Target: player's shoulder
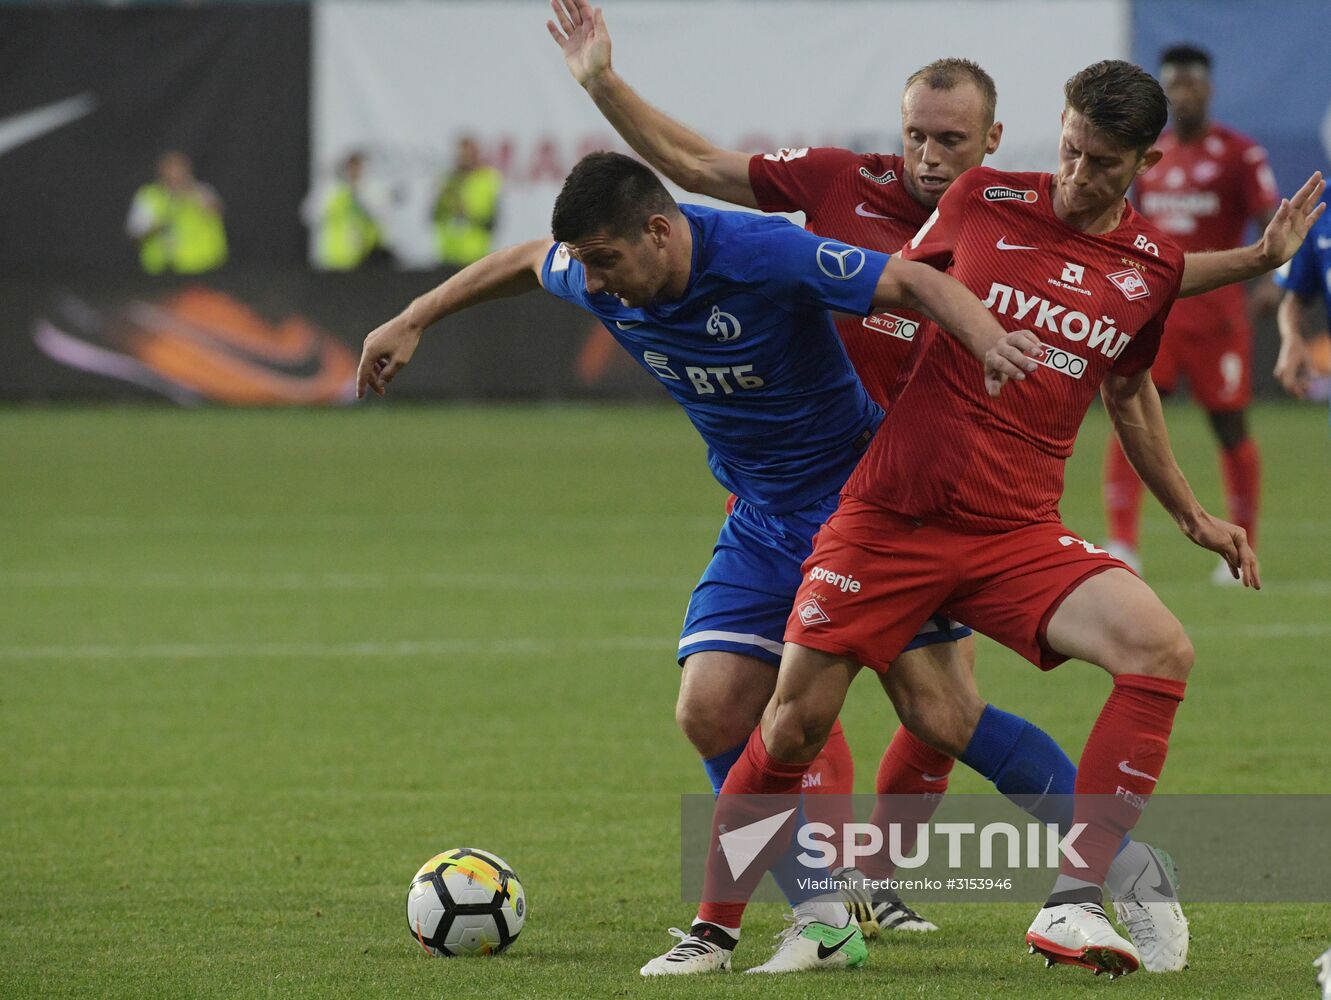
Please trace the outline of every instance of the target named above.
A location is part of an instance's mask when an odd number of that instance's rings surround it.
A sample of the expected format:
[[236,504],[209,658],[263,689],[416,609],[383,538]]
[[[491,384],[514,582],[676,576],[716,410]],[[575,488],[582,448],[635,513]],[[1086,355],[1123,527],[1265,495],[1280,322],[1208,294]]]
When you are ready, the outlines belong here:
[[692,204],[681,204],[681,209],[693,223],[700,237],[699,260],[702,269],[732,280],[742,281],[760,277],[766,270],[764,264],[784,243],[804,237],[805,231],[785,217],[739,210],[718,209]]
[[960,175],[953,183],[945,196],[954,202],[977,200],[984,203],[999,204],[1007,202],[1020,202],[1026,204],[1034,204],[1047,194],[1049,174],[1037,172],[1004,171],[984,166],[977,166],[969,169]]
[[1129,202],[1126,206],[1124,217],[1114,234],[1116,242],[1125,253],[1133,254],[1145,264],[1156,264],[1169,272],[1181,275],[1184,266],[1185,252],[1175,240]]
[[1245,133],[1226,125],[1215,123],[1211,128],[1207,136],[1203,141],[1203,145],[1211,155],[1218,157],[1226,155],[1251,160],[1262,160],[1266,158],[1266,151],[1259,142]]

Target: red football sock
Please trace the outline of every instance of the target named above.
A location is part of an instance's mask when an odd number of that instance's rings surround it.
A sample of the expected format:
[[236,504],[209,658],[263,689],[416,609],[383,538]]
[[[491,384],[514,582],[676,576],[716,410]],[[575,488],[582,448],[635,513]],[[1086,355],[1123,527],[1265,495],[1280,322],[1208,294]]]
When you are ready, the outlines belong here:
[[1231,449],[1222,449],[1221,456],[1222,471],[1230,520],[1244,528],[1250,544],[1256,547],[1256,528],[1260,497],[1260,454],[1255,439],[1247,438]]
[[1135,550],[1138,546],[1140,515],[1142,502],[1143,484],[1124,454],[1116,435],[1111,434],[1106,450],[1103,474],[1103,493],[1109,540],[1127,545]]
[[1125,834],[1135,826],[1163,768],[1175,713],[1184,695],[1186,682],[1132,674],[1115,676],[1113,689],[1091,731],[1079,763],[1075,785],[1076,799],[1073,822],[1088,824],[1072,845],[1088,866],[1079,868],[1065,855],[1060,874],[1100,885]]
[[[948,779],[955,762],[954,758],[929,746],[903,727],[898,727],[880,762],[875,789],[878,796],[871,821],[883,834],[884,849],[878,854],[864,859],[859,867],[871,878],[880,880],[890,878],[897,870],[888,853],[889,823],[901,824],[900,846],[902,857],[912,854],[916,845],[919,824],[930,820],[948,785]],[[913,796],[909,799],[888,799],[883,796]]]
[[802,780],[803,792],[815,796],[805,801],[805,812],[808,819],[829,824],[836,832],[832,842],[839,845],[847,825],[854,821],[853,800],[854,762],[839,719],[834,724],[823,749],[810,765]]
[[[780,810],[756,802],[753,797],[761,795],[789,795],[793,807],[798,806],[802,780],[810,764],[778,760],[767,752],[759,727],[752,733],[744,751],[729,772],[717,802],[713,820],[712,843],[718,845],[721,830],[735,830]],[[790,836],[774,836],[749,866],[739,881],[732,879],[722,851],[714,847],[709,856],[704,883],[703,901],[699,906],[698,919],[727,927],[739,927],[749,897],[766,870],[790,845]]]

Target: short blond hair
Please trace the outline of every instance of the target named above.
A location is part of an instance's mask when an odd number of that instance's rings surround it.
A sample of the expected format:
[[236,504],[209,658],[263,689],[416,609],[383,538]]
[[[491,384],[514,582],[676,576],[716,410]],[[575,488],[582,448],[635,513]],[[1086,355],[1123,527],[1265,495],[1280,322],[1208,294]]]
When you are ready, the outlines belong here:
[[983,96],[986,128],[994,123],[996,113],[997,93],[996,86],[991,76],[975,62],[966,58],[950,57],[936,60],[919,69],[908,77],[906,84],[907,90],[916,83],[922,82],[931,89],[949,91],[966,82],[973,83]]

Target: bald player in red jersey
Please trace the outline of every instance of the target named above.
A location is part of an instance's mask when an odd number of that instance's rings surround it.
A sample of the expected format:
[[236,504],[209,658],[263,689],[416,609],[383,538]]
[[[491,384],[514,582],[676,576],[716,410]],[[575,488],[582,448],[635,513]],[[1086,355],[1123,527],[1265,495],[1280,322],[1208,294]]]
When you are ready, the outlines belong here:
[[[776,692],[717,801],[719,830],[748,822],[752,794],[789,794],[835,718],[861,663],[882,673],[918,621],[938,606],[1048,670],[1072,656],[1098,664],[1115,682],[1079,762],[1075,821],[1087,824],[1077,844],[1085,865],[1066,860],[1049,899],[1028,932],[1027,941],[1050,960],[1121,974],[1140,966],[1138,950],[1112,928],[1101,906],[1102,882],[1120,840],[1134,826],[1158,780],[1194,653],[1180,624],[1146,585],[1120,562],[1065,527],[1059,517],[1064,465],[1087,409],[1099,390],[1135,467],[1192,541],[1221,554],[1246,585],[1258,586],[1257,563],[1242,529],[1212,517],[1197,502],[1173,459],[1149,369],[1184,272],[1183,252],[1125,202],[1126,189],[1160,157],[1152,147],[1167,117],[1165,95],[1150,75],[1126,62],[1106,60],[1068,80],[1058,174],[1005,174],[978,167],[955,182],[903,255],[945,267],[982,299],[1009,330],[1035,330],[1041,367],[991,400],[976,369],[954,357],[937,331],[926,327],[917,366],[843,493],[842,504],[817,537],[788,627]],[[707,895],[734,906],[723,868],[709,865]],[[827,579],[856,581],[853,587],[828,586]],[[1014,343],[1029,344],[1030,333],[1013,332]]]
[[[1191,46],[1177,46],[1163,52],[1160,78],[1172,105],[1173,127],[1160,138],[1161,161],[1136,182],[1136,199],[1142,213],[1188,253],[1239,247],[1250,222],[1264,227],[1281,204],[1264,148],[1249,138],[1209,119],[1211,57],[1204,51]],[[1163,394],[1176,390],[1181,375],[1186,378],[1192,398],[1205,409],[1220,448],[1221,469],[1230,519],[1244,527],[1254,545],[1260,500],[1260,457],[1257,443],[1249,434],[1245,412],[1252,399],[1252,330],[1244,286],[1231,284],[1180,303],[1171,313],[1166,336],[1153,369],[1153,379]],[[1112,437],[1106,453],[1104,485],[1109,548],[1139,570],[1138,538],[1143,486]],[[1233,582],[1226,569],[1216,567],[1215,583]]]

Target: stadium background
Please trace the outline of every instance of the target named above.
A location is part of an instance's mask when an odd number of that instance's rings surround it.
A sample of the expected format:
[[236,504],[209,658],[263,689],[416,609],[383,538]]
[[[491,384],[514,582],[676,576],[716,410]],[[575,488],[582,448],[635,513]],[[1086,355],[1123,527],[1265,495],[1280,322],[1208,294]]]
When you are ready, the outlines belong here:
[[[567,77],[531,3],[380,3],[352,1],[314,5],[0,5],[0,120],[38,108],[64,107],[67,123],[0,154],[0,337],[12,362],[0,374],[0,400],[148,398],[345,402],[345,354],[324,342],[324,334],[353,350],[367,330],[437,275],[382,273],[323,280],[305,266],[311,242],[300,219],[300,202],[351,148],[368,152],[370,174],[395,192],[387,228],[406,267],[430,267],[429,204],[459,134],[471,133],[506,175],[497,239],[502,245],[546,232],[550,205],[567,170],[586,149],[624,147]],[[1164,44],[1201,38],[1217,57],[1215,116],[1266,143],[1278,181],[1288,191],[1331,156],[1331,63],[1321,56],[1313,3],[1084,2],[667,3],[630,1],[613,10],[617,60],[644,94],[725,146],[758,150],[812,144],[898,150],[897,98],[910,68],[947,53],[975,57],[996,77],[1006,135],[993,165],[1014,169],[1043,169],[1055,151],[1062,80],[1093,59],[1121,55],[1150,65]],[[426,352],[398,393],[413,398],[659,398],[659,389],[625,360],[587,356],[589,323],[561,304],[542,300],[495,306],[452,324],[456,357]],[[137,278],[135,251],[122,232],[127,205],[161,150],[178,146],[193,154],[198,175],[217,188],[226,203],[231,263],[182,304],[179,284]],[[259,357],[239,388],[200,368],[227,345],[210,343],[185,360],[163,361],[163,341],[179,344],[181,322],[252,329],[273,339],[292,317],[309,321],[304,348]],[[1259,388],[1269,394],[1275,337],[1268,321],[1259,338]],[[142,306],[159,308],[145,334]]]
[[[540,295],[484,307],[434,332],[386,400],[348,408],[347,373],[363,335],[443,272],[392,268],[337,276],[312,272],[299,202],[352,144],[398,189],[402,246],[423,247],[421,204],[464,130],[508,164],[501,242],[542,232],[561,175],[585,148],[620,147],[570,80],[544,29],[543,3],[157,4],[0,4],[0,121],[60,102],[67,124],[0,152],[0,467],[4,468],[0,586],[0,994],[7,996],[602,996],[637,991],[636,968],[687,915],[678,897],[678,793],[704,788],[697,762],[673,726],[671,648],[686,594],[714,539],[722,499],[688,425],[635,367],[597,350],[584,316]],[[996,165],[1037,170],[1053,162],[1062,79],[1093,59],[1126,55],[1150,67],[1164,44],[1196,40],[1217,57],[1215,116],[1265,143],[1282,191],[1331,160],[1331,62],[1324,57],[1325,6],[1313,2],[621,3],[607,9],[621,72],[651,100],[722,142],[757,149],[817,142],[896,150],[899,87],[911,69],[939,55],[971,55],[994,72],[1007,131]],[[1264,594],[1217,591],[1205,581],[1212,564],[1151,508],[1144,527],[1147,572],[1198,645],[1199,663],[1163,792],[1325,793],[1330,486],[1325,410],[1282,400],[1269,375],[1276,337],[1268,320],[1258,331],[1256,431],[1265,453]],[[1035,969],[1017,950],[1028,906],[932,906],[946,933],[875,951],[867,981],[819,981],[819,995],[1067,996],[1104,984]],[[513,862],[531,893],[533,918],[510,961],[421,965],[401,924],[405,880],[431,853],[465,842],[494,850]],[[1194,968],[1184,977],[1117,984],[1150,996],[1311,996],[1309,960],[1331,943],[1328,905],[1194,906]],[[129,199],[167,146],[185,147],[227,202],[232,262],[203,279],[144,278],[122,229]],[[996,703],[1040,721],[1076,755],[1101,697],[1100,680],[1069,668],[1038,680],[1007,652],[981,644],[982,688]],[[1069,471],[1066,520],[1096,538],[1102,414],[1093,412]],[[1200,496],[1221,507],[1213,447],[1197,411],[1175,403],[1168,413],[1179,456]],[[866,682],[844,716],[865,791],[890,721]],[[803,995],[808,983],[757,987],[732,979],[726,994]],[[336,404],[331,408],[177,408],[206,402]],[[750,941],[763,944],[780,917],[759,907]],[[662,985],[660,995],[698,996],[696,984]],[[954,790],[983,792],[974,777],[957,775]]]

